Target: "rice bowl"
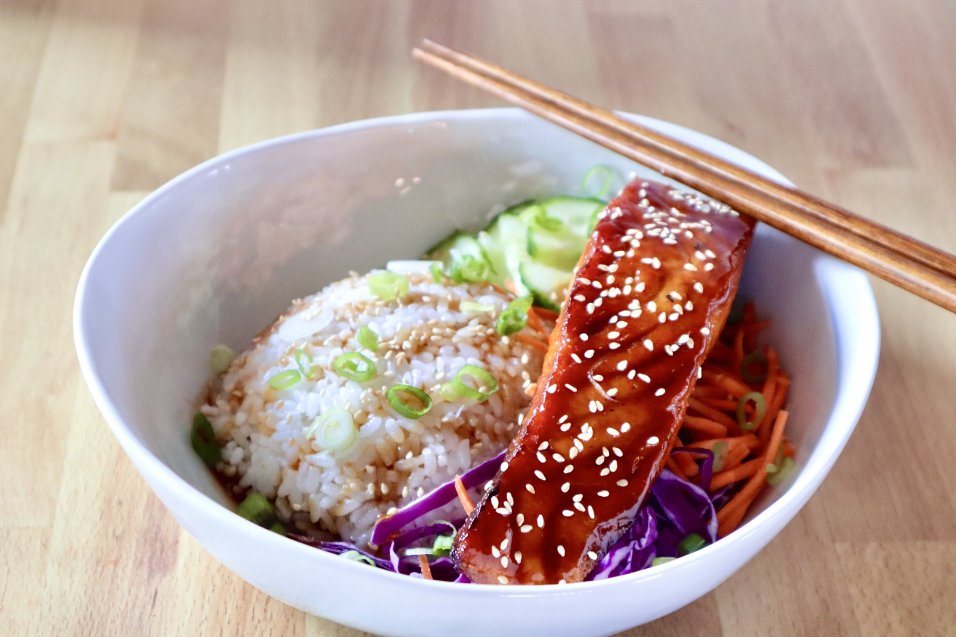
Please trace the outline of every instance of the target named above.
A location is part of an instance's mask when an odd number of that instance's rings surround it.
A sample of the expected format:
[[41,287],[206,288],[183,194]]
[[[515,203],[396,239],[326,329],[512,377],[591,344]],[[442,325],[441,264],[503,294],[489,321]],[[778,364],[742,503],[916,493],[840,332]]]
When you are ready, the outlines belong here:
[[[186,529],[215,556],[253,584],[295,606],[353,626],[385,634],[444,634],[461,631],[460,616],[467,609],[484,608],[469,615],[469,633],[522,634],[561,631],[584,635],[608,634],[654,619],[701,596],[738,569],[783,527],[815,490],[845,444],[869,392],[878,353],[878,322],[866,278],[857,270],[766,228],[760,228],[742,285],[764,307],[774,307],[775,332],[795,375],[807,380],[794,399],[794,432],[803,467],[786,492],[763,500],[739,532],[687,558],[654,570],[611,580],[529,590],[426,582],[379,571],[330,556],[272,534],[236,517],[182,434],[207,373],[204,353],[218,342],[240,349],[293,298],[309,295],[323,283],[419,252],[457,226],[473,223],[500,203],[569,190],[589,165],[606,162],[631,171],[633,165],[512,109],[416,115],[348,125],[255,146],[213,160],[158,190],[111,230],[92,257],[80,282],[75,317],[77,345],[84,374],[110,427],[147,481]],[[778,178],[769,168],[737,150],[672,125],[649,121],[650,125]],[[334,201],[323,200],[329,182],[338,184]],[[273,232],[267,237],[257,230],[267,222]]]

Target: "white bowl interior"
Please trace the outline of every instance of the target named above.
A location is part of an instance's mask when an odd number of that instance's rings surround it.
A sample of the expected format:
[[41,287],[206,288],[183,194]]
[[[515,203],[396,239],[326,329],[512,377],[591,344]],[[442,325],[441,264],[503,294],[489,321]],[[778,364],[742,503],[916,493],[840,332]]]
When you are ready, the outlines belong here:
[[[107,419],[133,460],[187,529],[205,544],[212,524],[232,524],[230,513],[202,511],[232,506],[188,445],[188,426],[204,383],[208,380],[207,355],[213,345],[224,342],[239,351],[294,298],[309,294],[354,270],[362,272],[394,258],[413,258],[455,228],[476,228],[501,207],[528,198],[560,193],[578,194],[582,174],[598,162],[621,172],[654,175],[612,153],[513,109],[412,115],[351,124],[257,145],[212,160],[159,189],[112,229],[93,255],[81,282],[75,317],[78,349],[85,374]],[[870,289],[862,273],[762,225],[744,271],[742,295],[756,300],[760,312],[774,321],[769,336],[794,380],[788,437],[797,445],[800,470],[788,489],[767,492],[750,517],[770,516],[762,532],[759,518],[739,531],[749,544],[739,548],[718,577],[705,578],[693,596],[678,595],[648,610],[610,613],[599,629],[582,627],[581,635],[608,632],[654,618],[699,596],[738,568],[779,530],[817,487],[851,432],[872,383],[878,345],[878,325]],[[263,589],[301,607],[368,629],[386,631],[374,618],[357,618],[347,605],[304,601],[275,582],[275,574],[255,574],[272,563],[256,564],[207,544],[211,552]],[[779,180],[783,178],[766,165],[720,142],[665,123],[641,120]],[[238,537],[302,557],[301,547],[236,521]],[[391,574],[358,572],[347,564],[344,571],[356,577],[396,579]],[[691,567],[732,537],[684,561]],[[339,561],[313,557],[320,569],[339,569]],[[403,623],[395,618],[388,630],[400,635]],[[639,574],[624,579],[652,581],[651,575]]]

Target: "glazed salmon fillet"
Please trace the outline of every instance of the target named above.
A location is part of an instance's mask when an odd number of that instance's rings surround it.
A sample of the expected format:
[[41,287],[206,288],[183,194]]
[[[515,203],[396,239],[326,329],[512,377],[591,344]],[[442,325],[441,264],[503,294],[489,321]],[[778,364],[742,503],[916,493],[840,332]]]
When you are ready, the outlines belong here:
[[456,537],[452,554],[462,572],[474,582],[502,584],[553,584],[583,581],[609,547],[628,529],[651,484],[666,462],[703,362],[724,323],[734,297],[753,230],[753,221],[714,201],[661,183],[635,181],[607,206],[585,248],[551,338],[542,373],[526,417],[508,449],[499,472]]

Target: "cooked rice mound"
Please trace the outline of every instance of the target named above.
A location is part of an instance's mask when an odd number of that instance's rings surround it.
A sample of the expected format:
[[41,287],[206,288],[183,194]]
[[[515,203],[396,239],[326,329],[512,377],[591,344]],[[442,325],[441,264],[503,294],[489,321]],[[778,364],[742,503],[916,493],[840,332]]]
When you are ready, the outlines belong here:
[[[428,274],[411,274],[410,291],[398,300],[382,301],[370,293],[366,276],[353,276],[297,302],[253,342],[252,347],[238,356],[216,385],[202,411],[210,420],[223,449],[218,471],[241,487],[255,490],[274,500],[279,514],[303,532],[325,533],[358,543],[366,542],[378,517],[404,505],[499,452],[509,443],[520,414],[531,401],[525,391],[540,373],[543,354],[518,339],[498,335],[494,322],[511,298],[485,284],[436,283]],[[335,407],[351,412],[359,433],[355,445],[343,452],[324,450],[308,431],[317,417]],[[482,366],[496,378],[500,389],[484,402],[466,398],[444,399],[440,388],[466,364]],[[387,402],[386,391],[395,384],[408,384],[426,391],[434,402],[429,412],[415,420],[401,415]],[[359,352],[374,361],[378,375],[366,382],[351,381],[333,371],[333,359],[347,352]],[[296,352],[301,350],[313,357],[313,375],[284,390],[273,389],[268,382],[278,372],[297,369]],[[372,353],[357,343],[357,331],[366,325],[380,337],[378,353]],[[494,308],[489,310],[461,304],[465,301]]]

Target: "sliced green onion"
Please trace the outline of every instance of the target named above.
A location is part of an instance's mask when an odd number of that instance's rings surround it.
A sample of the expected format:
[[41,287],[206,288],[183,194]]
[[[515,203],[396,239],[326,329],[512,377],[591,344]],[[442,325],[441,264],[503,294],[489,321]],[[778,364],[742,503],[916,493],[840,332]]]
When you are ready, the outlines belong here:
[[724,441],[719,441],[714,444],[712,451],[714,460],[713,459],[712,471],[717,472],[721,471],[726,458],[726,454],[728,449],[728,444]]
[[460,309],[466,313],[482,313],[494,311],[494,305],[484,304],[468,301],[462,301],[460,304]]
[[499,335],[506,336],[518,332],[524,328],[527,320],[527,315],[533,302],[533,297],[529,296],[524,296],[512,300],[497,319],[496,329]]
[[385,301],[390,301],[403,296],[409,292],[410,286],[408,278],[402,275],[387,271],[381,271],[368,276],[368,284],[370,292],[375,296]]
[[[775,465],[767,465],[767,471],[768,475],[767,482],[773,486],[777,486],[789,478],[795,470],[796,464],[792,457],[786,457],[779,466]],[[770,470],[773,466],[773,471]]]
[[[614,171],[608,166],[597,164],[588,169],[582,178],[581,189],[584,193],[597,198],[604,199],[609,193],[614,175]],[[597,179],[596,187],[591,183]]]
[[275,511],[272,505],[265,496],[260,493],[252,490],[239,505],[237,509],[237,513],[244,518],[258,525],[265,527],[269,527],[276,519]]
[[430,267],[430,271],[432,275],[433,279],[435,283],[440,283],[443,278],[443,272],[440,264],[436,262],[433,262]]
[[[386,397],[390,405],[400,414],[408,418],[415,419],[419,418],[427,413],[432,408],[432,399],[427,393],[416,387],[404,384],[397,384],[390,388],[386,393]],[[416,402],[419,406],[414,406]]]
[[432,549],[432,553],[437,556],[442,556],[449,555],[453,547],[453,535],[438,535],[435,539]]
[[378,352],[379,346],[379,337],[372,329],[367,326],[361,326],[358,331],[356,337],[357,342],[364,348],[374,353]]
[[375,562],[367,556],[355,550],[350,550],[340,554],[340,557],[354,561],[367,564],[371,566],[376,566]]
[[209,359],[208,363],[211,370],[217,374],[221,374],[227,371],[231,363],[235,357],[235,352],[229,347],[223,344],[219,344],[210,349]]
[[422,547],[416,547],[412,548],[409,548],[402,551],[404,556],[413,556],[424,555],[429,556],[434,554],[432,548]]
[[206,416],[201,413],[196,413],[193,418],[190,439],[192,448],[204,463],[211,468],[214,468],[221,459],[221,451],[217,443],[214,431],[210,422]]
[[459,254],[452,250],[452,259],[449,268],[449,275],[456,283],[475,282],[486,281],[490,274],[490,265],[484,258],[475,256],[470,254]]
[[280,535],[285,536],[287,533],[286,527],[280,522],[276,520],[269,528],[269,530]]
[[377,373],[376,367],[373,361],[362,354],[355,352],[351,352],[340,355],[333,360],[333,369],[342,377],[359,382],[365,382],[375,377]]
[[678,552],[683,555],[686,555],[692,553],[705,547],[708,543],[702,536],[696,533],[689,533],[678,545]]
[[[446,384],[447,388],[443,385],[442,392],[443,396],[452,400],[463,397],[483,402],[498,390],[499,386],[493,375],[485,369],[476,365],[469,364],[463,366],[457,373],[453,380]],[[469,379],[474,379],[470,382],[465,381]]]
[[351,413],[341,408],[334,408],[326,411],[316,418],[306,432],[306,437],[313,438],[321,448],[334,452],[346,451],[354,444],[358,436],[358,432]]
[[270,377],[268,381],[269,386],[277,390],[282,390],[290,388],[297,384],[301,380],[302,376],[298,370],[286,370],[285,371],[279,372]]
[[657,557],[652,560],[651,565],[652,567],[661,565],[676,559],[675,557]]
[[[759,392],[749,392],[740,398],[736,409],[737,421],[741,429],[747,431],[755,429],[762,421],[766,415],[767,407],[764,396]],[[747,421],[746,408],[747,402],[753,402],[755,412],[753,421]]]
[[[752,385],[762,383],[766,380],[768,372],[768,362],[765,356],[759,351],[754,351],[745,356],[741,362],[740,372],[745,381]],[[755,373],[751,370],[754,365],[759,365],[759,372]]]
[[302,349],[297,349],[294,356],[297,367],[303,378],[312,378],[314,371],[314,360],[310,353]]

